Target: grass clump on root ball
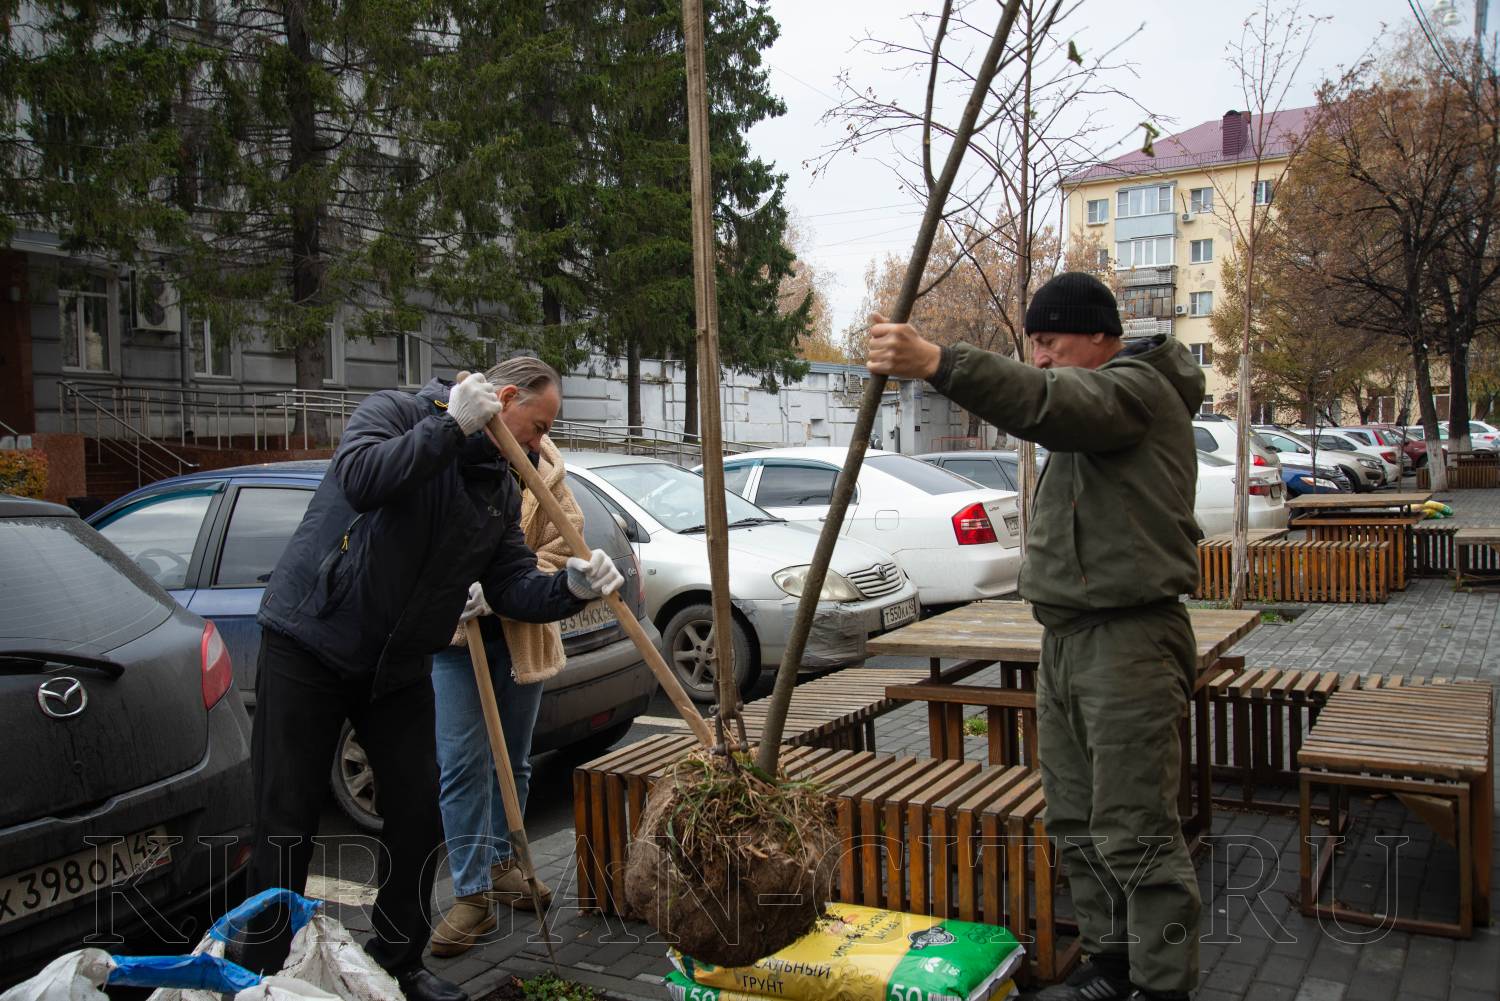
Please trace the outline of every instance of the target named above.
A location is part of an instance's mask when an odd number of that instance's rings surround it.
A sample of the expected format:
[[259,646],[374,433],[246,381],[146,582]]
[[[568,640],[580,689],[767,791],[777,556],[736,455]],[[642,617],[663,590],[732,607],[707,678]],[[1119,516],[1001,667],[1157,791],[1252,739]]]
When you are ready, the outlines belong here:
[[701,750],[678,761],[656,784],[647,799],[635,841],[630,845],[625,890],[631,912],[643,918],[688,957],[720,966],[744,966],[773,953],[810,931],[831,896],[839,843],[830,800],[812,783],[767,774],[754,766],[751,756],[737,753],[733,767],[724,757]]

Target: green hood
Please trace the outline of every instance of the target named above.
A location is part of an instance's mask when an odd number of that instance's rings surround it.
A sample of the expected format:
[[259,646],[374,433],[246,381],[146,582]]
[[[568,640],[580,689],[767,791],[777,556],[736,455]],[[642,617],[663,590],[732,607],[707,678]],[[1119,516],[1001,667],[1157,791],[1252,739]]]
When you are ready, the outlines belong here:
[[1193,592],[1198,584],[1197,540],[1202,537],[1193,514],[1197,464],[1191,421],[1203,399],[1205,378],[1185,346],[1170,336],[1133,344],[1097,370],[1075,368],[1040,370],[965,344],[946,349],[932,385],[939,391],[1009,433],[1045,446],[1051,453],[1033,504],[1020,595],[1036,604],[1041,621],[1053,626],[1085,613],[1145,606]]

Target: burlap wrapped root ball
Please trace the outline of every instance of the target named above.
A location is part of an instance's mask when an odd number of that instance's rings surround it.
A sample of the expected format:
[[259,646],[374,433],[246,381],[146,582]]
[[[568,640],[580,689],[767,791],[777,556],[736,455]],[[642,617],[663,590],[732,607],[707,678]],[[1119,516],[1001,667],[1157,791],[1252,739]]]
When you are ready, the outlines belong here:
[[650,791],[628,858],[625,888],[631,914],[645,920],[680,951],[696,960],[720,966],[744,966],[773,953],[811,931],[831,896],[840,843],[831,801],[811,783],[789,780],[782,774],[773,779],[752,766],[749,756],[737,756],[738,768],[724,758],[701,751],[680,760]]

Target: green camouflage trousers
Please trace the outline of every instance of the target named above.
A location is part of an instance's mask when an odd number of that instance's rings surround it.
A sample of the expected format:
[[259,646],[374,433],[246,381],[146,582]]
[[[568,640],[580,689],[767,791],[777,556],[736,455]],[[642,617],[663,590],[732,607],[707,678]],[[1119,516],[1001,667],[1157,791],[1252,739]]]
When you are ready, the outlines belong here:
[[1178,808],[1180,773],[1179,722],[1190,696],[1196,657],[1194,637],[1185,607],[1175,603],[1123,614],[1089,616],[1046,631],[1037,681],[1039,758],[1046,801],[1045,828],[1068,864],[1070,887],[1085,953],[1128,955],[1133,982],[1154,991],[1191,991],[1197,987],[1200,898],[1194,869],[1181,830]]

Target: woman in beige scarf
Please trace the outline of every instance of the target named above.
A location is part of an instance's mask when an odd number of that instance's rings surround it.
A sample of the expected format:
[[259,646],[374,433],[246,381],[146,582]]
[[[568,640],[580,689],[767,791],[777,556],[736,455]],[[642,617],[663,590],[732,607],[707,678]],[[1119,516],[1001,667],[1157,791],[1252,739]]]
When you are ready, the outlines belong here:
[[[462,625],[454,638],[454,647],[436,657],[432,674],[436,698],[437,747],[441,774],[440,803],[456,901],[432,934],[431,946],[434,956],[450,956],[464,952],[495,926],[494,903],[529,909],[533,906],[527,883],[512,858],[501,797]],[[559,623],[534,624],[483,614],[480,622],[506,742],[521,805],[524,810],[531,771],[530,748],[545,681],[560,671],[565,662]],[[521,523],[527,544],[537,553],[539,570],[550,573],[562,572],[571,551],[529,490],[522,493]],[[566,483],[563,459],[555,445],[544,434],[533,457],[544,482],[577,530],[582,530],[584,516]],[[552,892],[540,883],[544,906]]]

